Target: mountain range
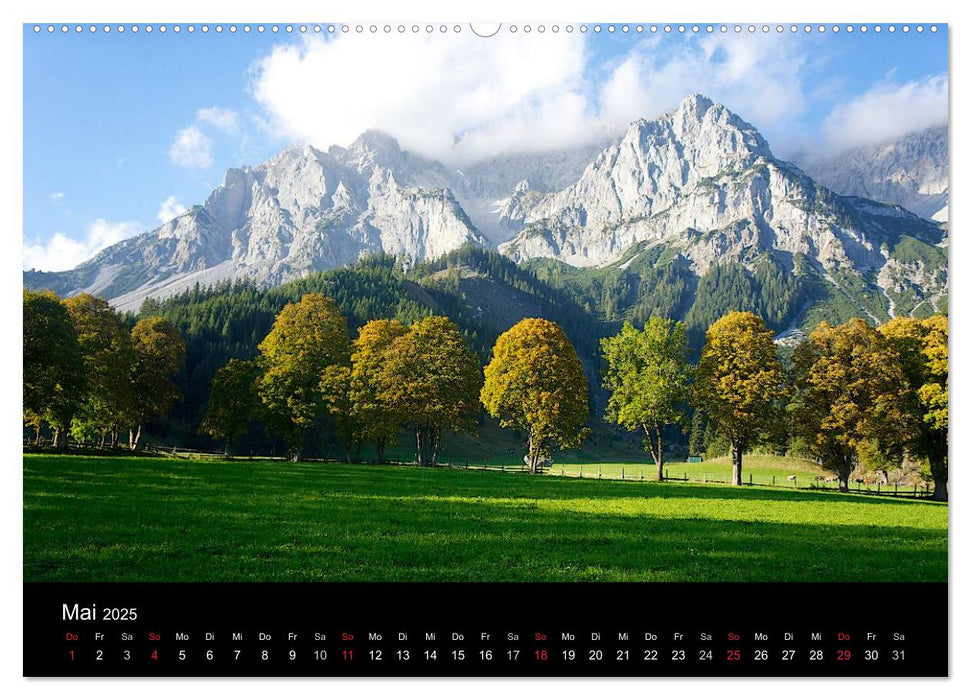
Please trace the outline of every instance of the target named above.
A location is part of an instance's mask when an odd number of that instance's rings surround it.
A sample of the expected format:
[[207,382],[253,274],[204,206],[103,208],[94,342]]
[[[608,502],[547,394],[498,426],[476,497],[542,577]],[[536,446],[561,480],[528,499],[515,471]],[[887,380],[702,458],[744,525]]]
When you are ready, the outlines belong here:
[[495,248],[553,286],[569,287],[573,296],[610,321],[651,308],[681,317],[710,315],[704,296],[715,291],[723,299],[764,295],[769,288],[785,301],[773,314],[779,331],[859,314],[880,321],[899,314],[925,314],[946,308],[947,282],[947,166],[946,131],[916,135],[884,148],[853,152],[841,160],[817,163],[807,172],[776,157],[757,130],[727,108],[699,95],[690,95],[671,113],[632,123],[618,140],[555,153],[502,155],[459,170],[403,150],[393,136],[370,130],[347,148],[291,147],[261,165],[231,169],[205,202],[157,228],[110,247],[73,270],[62,272],[25,271],[23,283],[69,295],[85,291],[108,298],[121,310],[137,310],[146,298],[166,298],[193,286],[245,279],[269,288],[317,271],[347,266],[372,253],[394,255],[406,269],[464,247]]
[[946,126],[938,126],[906,135],[898,139],[873,146],[857,148],[830,158],[810,160],[805,166],[806,171],[822,184],[838,193],[898,204],[922,217],[944,222],[948,221],[948,130]]

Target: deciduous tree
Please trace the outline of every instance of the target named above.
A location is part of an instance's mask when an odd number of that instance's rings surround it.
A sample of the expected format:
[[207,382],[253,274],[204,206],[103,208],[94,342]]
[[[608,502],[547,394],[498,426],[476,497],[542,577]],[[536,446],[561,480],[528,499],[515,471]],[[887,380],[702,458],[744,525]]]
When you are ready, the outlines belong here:
[[773,333],[767,329],[761,318],[749,312],[729,312],[708,328],[696,376],[694,391],[695,406],[702,410],[716,429],[730,441],[732,456],[732,485],[742,484],[742,455],[764,434],[770,431],[781,415],[780,404],[785,395],[784,375],[773,340]]
[[389,401],[390,395],[381,380],[389,378],[381,372],[389,348],[394,341],[408,333],[408,327],[397,320],[382,319],[369,322],[361,328],[352,346],[351,365],[350,397],[363,440],[373,440],[376,447],[376,462],[383,462],[386,445],[393,441],[407,420],[400,407]]
[[169,322],[159,316],[152,316],[138,321],[131,331],[131,341],[134,354],[134,364],[132,372],[132,398],[129,418],[131,422],[129,445],[131,450],[137,449],[145,423],[151,419],[165,414],[182,395],[172,380],[173,375],[182,368],[185,358],[185,343],[179,331]]
[[38,292],[23,290],[23,406],[25,421],[35,429],[38,442],[44,420],[52,426],[54,444],[61,444],[73,417],[79,406],[84,390],[84,364],[76,330],[66,307],[60,299],[50,291]]
[[325,409],[320,383],[328,366],[348,363],[349,343],[346,321],[332,300],[320,294],[305,294],[299,302],[286,305],[277,316],[272,329],[260,344],[258,362],[263,372],[259,382],[259,393],[269,425],[286,440],[292,461],[298,461],[305,433],[323,413]]
[[942,315],[936,315],[926,319],[897,318],[881,326],[880,331],[889,338],[900,355],[902,368],[909,388],[910,411],[917,419],[905,449],[913,456],[927,459],[934,482],[934,499],[947,501],[948,465],[948,318]]
[[108,437],[113,447],[118,445],[118,431],[130,415],[133,398],[132,369],[135,362],[131,339],[114,310],[105,300],[84,293],[64,301],[75,327],[83,360],[86,388],[80,410],[72,423],[72,431],[84,436],[93,432],[101,436],[102,447]]
[[482,375],[478,359],[456,325],[446,317],[433,316],[421,319],[412,325],[407,333],[393,340],[387,348],[383,365],[379,371],[380,401],[386,406],[393,406],[416,436],[417,460],[420,465],[435,465],[443,432],[475,432]]
[[834,327],[822,322],[793,353],[793,395],[789,408],[793,433],[803,438],[825,467],[836,472],[840,490],[847,491],[850,474],[857,463],[861,450],[872,450],[875,444],[887,450],[900,449],[903,440],[912,430],[912,421],[907,413],[908,391],[902,374],[899,355],[883,335],[859,318]]
[[224,454],[229,455],[232,441],[246,434],[250,422],[256,418],[260,407],[258,388],[260,370],[256,362],[232,359],[226,365],[217,370],[214,376],[206,412],[200,426],[200,431],[216,440],[224,443]]
[[658,480],[664,479],[664,453],[663,430],[672,425],[682,426],[687,422],[686,406],[690,396],[692,372],[688,359],[687,335],[683,324],[658,317],[650,317],[640,331],[629,323],[625,323],[620,334],[604,339],[601,344],[605,363],[604,386],[612,392],[607,404],[606,419],[622,426],[630,431],[644,431],[645,443],[657,468]]
[[481,401],[490,415],[499,419],[501,427],[524,430],[528,436],[526,460],[531,473],[535,473],[542,459],[549,457],[552,448],[569,449],[578,446],[586,433],[585,425],[589,416],[587,381],[580,361],[573,346],[559,325],[544,319],[530,318],[522,320],[499,337],[493,349],[492,359],[485,369],[485,381],[481,393]]

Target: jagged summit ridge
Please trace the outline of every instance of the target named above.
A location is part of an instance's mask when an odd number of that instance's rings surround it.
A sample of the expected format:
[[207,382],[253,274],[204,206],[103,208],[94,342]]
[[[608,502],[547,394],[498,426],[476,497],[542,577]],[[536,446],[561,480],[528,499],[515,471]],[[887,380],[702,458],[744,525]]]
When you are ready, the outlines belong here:
[[[75,270],[62,273],[25,272],[25,284],[68,294],[87,291],[108,297],[122,309],[135,309],[146,296],[168,296],[189,286],[245,277],[267,287],[318,270],[351,264],[367,253],[379,251],[414,261],[436,258],[465,244],[493,246],[518,262],[547,257],[580,267],[615,264],[634,246],[663,245],[697,277],[724,260],[747,265],[767,254],[795,274],[811,272],[832,286],[849,274],[860,276],[876,295],[906,294],[913,304],[925,298],[933,309],[946,294],[946,268],[932,250],[946,242],[946,230],[897,206],[835,194],[794,165],[777,159],[757,129],[727,108],[701,95],[689,95],[673,110],[655,119],[637,119],[613,143],[545,154],[506,154],[457,170],[407,151],[391,135],[370,129],[347,147],[292,146],[260,165],[232,168],[204,203],[156,229],[109,248]],[[905,236],[911,242],[896,250]]]

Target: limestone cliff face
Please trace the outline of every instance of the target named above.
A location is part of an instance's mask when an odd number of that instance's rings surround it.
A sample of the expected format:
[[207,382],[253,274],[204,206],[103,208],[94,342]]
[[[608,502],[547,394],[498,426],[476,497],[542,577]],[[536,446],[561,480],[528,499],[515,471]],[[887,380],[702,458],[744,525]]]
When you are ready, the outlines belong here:
[[[724,107],[696,94],[685,99],[676,110],[653,121],[635,121],[622,138],[601,153],[575,184],[558,192],[543,195],[520,187],[506,203],[501,215],[511,225],[522,226],[518,235],[499,249],[519,262],[534,258],[554,258],[578,267],[599,266],[616,262],[635,244],[654,241],[678,252],[700,276],[714,264],[727,260],[744,263],[768,252],[783,262],[799,255],[824,276],[845,270],[885,280],[884,266],[903,269],[894,258],[894,246],[901,235],[913,236],[924,244],[939,246],[947,239],[943,229],[897,206],[838,195],[822,186],[792,164],[778,160],[756,130]],[[939,275],[931,296],[942,295]]]
[[[851,274],[882,297],[889,315],[925,304],[937,309],[947,296],[946,227],[897,206],[830,190],[792,164],[778,160],[757,130],[727,108],[699,95],[690,95],[673,111],[652,120],[636,120],[615,142],[555,153],[502,155],[458,170],[404,151],[392,136],[366,131],[352,146],[324,151],[308,146],[291,147],[261,165],[228,170],[223,183],[200,205],[156,229],[108,248],[74,270],[59,273],[25,272],[25,285],[71,294],[86,291],[106,297],[121,309],[137,309],[146,296],[165,297],[194,285],[245,278],[267,287],[320,270],[351,264],[367,253],[383,252],[410,261],[434,259],[467,243],[495,247],[517,261],[550,257],[580,268],[618,263],[633,246],[663,245],[700,276],[723,260],[748,265],[766,253],[796,275],[808,271],[834,285]],[[928,138],[886,157],[887,180],[920,182],[919,189],[946,194],[946,170],[938,167],[940,139]]]
[[[378,132],[367,132],[348,149],[333,147],[325,153],[307,145],[288,149],[261,165],[228,170],[223,183],[201,204],[158,228],[108,248],[76,270],[44,276],[60,282],[58,291],[69,294],[86,290],[107,295],[123,308],[135,308],[147,296],[166,296],[200,281],[204,283],[245,277],[268,287],[311,272],[352,263],[368,252],[383,252],[414,260],[437,257],[464,244],[485,242],[448,188],[452,173],[442,166],[403,152],[393,138]],[[31,272],[24,277],[30,284]]]
[[948,217],[949,178],[948,171],[948,127],[938,126],[904,136],[891,142],[852,150],[829,159],[812,161],[806,164],[806,170],[821,183],[838,193],[871,199],[900,205],[924,218],[946,222]]

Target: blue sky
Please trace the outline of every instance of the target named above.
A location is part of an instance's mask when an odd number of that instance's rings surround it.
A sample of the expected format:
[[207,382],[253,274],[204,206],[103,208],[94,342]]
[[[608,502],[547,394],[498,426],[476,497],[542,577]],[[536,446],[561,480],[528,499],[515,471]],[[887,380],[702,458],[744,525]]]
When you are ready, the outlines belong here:
[[936,32],[859,32],[781,32],[715,31],[684,34],[643,31],[587,33],[502,31],[490,40],[464,33],[384,33],[313,34],[221,32],[76,32],[34,33],[30,24],[24,30],[24,268],[69,269],[107,244],[152,228],[190,205],[202,203],[229,167],[261,162],[292,142],[347,145],[365,128],[377,127],[396,135],[405,147],[457,164],[502,152],[569,147],[605,133],[618,133],[633,118],[654,116],[673,107],[684,95],[699,91],[728,106],[763,132],[778,155],[798,161],[894,137],[947,120],[947,32],[943,26]]

